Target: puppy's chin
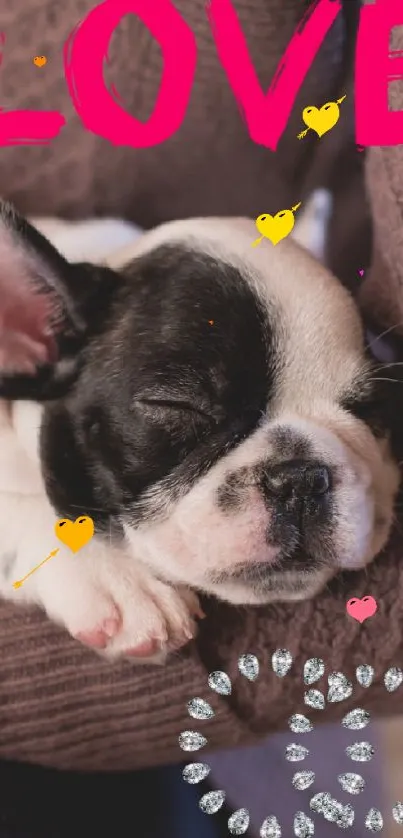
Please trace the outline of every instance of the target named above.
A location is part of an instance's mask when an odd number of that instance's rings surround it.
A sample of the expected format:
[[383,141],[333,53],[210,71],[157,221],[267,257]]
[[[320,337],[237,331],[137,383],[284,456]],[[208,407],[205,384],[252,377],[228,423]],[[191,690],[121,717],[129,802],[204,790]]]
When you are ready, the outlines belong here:
[[310,570],[300,571],[284,571],[267,573],[265,568],[258,565],[256,569],[256,580],[247,583],[240,580],[212,583],[211,592],[218,598],[232,604],[243,605],[261,605],[276,602],[302,601],[312,598],[322,590],[330,579],[335,576],[337,570],[324,566]]

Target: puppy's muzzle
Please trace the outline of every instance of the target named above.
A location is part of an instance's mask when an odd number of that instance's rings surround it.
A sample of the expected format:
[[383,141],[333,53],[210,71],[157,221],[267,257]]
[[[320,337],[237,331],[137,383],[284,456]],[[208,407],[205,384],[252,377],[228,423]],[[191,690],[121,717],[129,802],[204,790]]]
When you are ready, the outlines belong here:
[[330,469],[323,463],[297,459],[267,466],[261,473],[260,487],[266,504],[271,512],[271,520],[266,535],[266,543],[280,547],[277,566],[287,560],[287,570],[293,564],[300,568],[304,565],[311,565],[317,553],[318,542],[324,525],[330,522],[332,506],[332,475]]

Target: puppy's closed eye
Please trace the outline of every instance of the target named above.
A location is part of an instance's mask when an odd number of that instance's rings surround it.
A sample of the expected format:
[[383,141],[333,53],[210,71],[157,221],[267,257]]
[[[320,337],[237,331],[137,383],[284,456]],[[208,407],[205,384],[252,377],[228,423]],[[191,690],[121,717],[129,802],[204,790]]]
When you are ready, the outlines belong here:
[[229,419],[223,408],[218,402],[213,405],[197,405],[189,401],[175,399],[151,397],[142,397],[135,400],[134,404],[140,407],[144,415],[144,408],[149,411],[149,416],[154,422],[159,420],[167,426],[171,419],[174,425],[179,421],[183,427],[184,423],[204,434],[219,432],[224,433],[225,447],[236,445],[248,436],[258,425],[264,414],[260,411],[247,407],[239,410],[240,415]]
[[154,410],[158,410],[159,409],[165,412],[182,413],[188,414],[191,416],[197,416],[213,424],[216,422],[215,418],[204,410],[197,406],[191,403],[186,401],[152,398],[140,398],[135,400],[135,404]]

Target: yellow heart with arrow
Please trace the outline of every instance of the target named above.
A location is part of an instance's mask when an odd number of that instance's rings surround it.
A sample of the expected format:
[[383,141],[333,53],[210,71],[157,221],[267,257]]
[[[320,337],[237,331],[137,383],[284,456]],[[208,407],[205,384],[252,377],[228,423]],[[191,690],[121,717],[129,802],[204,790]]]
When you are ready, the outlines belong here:
[[256,226],[261,236],[252,243],[253,248],[256,246],[265,238],[269,239],[274,246],[290,234],[294,226],[295,222],[294,212],[301,206],[301,201],[297,205],[293,206],[291,210],[281,210],[274,216],[268,213],[260,215],[256,220]]
[[340,110],[339,105],[345,100],[346,95],[335,101],[327,102],[319,109],[315,106],[308,106],[303,110],[302,115],[303,122],[309,127],[296,136],[299,139],[305,137],[309,130],[313,130],[320,138],[335,126],[339,119],[340,115]]

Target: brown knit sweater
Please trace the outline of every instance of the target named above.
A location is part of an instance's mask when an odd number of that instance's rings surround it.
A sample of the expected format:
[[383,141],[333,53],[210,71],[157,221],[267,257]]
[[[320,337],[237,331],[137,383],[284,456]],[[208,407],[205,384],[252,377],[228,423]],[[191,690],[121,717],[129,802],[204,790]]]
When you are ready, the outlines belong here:
[[[69,98],[63,75],[62,46],[73,27],[95,5],[94,0],[70,0],[66,4],[47,0],[1,0],[0,29],[7,35],[0,74],[1,108],[52,108],[64,113],[68,123],[57,139],[47,146],[0,148],[0,191],[27,214],[57,214],[75,218],[101,214],[124,216],[146,226],[175,217],[199,214],[240,214],[256,216],[264,210],[274,212],[304,199],[313,186],[326,185],[334,190],[336,198],[329,257],[334,269],[345,281],[356,282],[356,271],[370,263],[370,212],[365,196],[363,156],[354,147],[352,61],[357,3],[347,2],[348,16],[339,16],[309,71],[276,154],[251,143],[218,59],[205,12],[205,0],[175,0],[175,4],[197,35],[198,61],[196,80],[184,125],[170,140],[152,149],[115,148],[83,129]],[[193,695],[207,698],[217,711],[214,721],[203,723],[212,747],[242,743],[282,727],[290,714],[302,709],[302,665],[307,656],[321,656],[329,669],[340,669],[351,677],[358,663],[374,665],[377,681],[366,693],[366,706],[381,715],[399,710],[400,693],[387,694],[381,677],[388,666],[402,664],[403,580],[400,570],[401,533],[397,530],[385,554],[365,573],[347,575],[309,603],[241,609],[210,602],[198,641],[162,668],[135,667],[131,662],[107,663],[78,645],[39,612],[28,612],[3,603],[0,608],[0,756],[62,767],[89,769],[131,768],[182,759],[177,737],[181,730],[199,727],[187,716],[186,703]],[[375,256],[363,293],[363,303],[377,312],[385,324],[403,319],[403,242],[401,210],[403,203],[403,148],[372,149],[367,158],[367,178],[375,236]],[[112,39],[108,72],[129,111],[144,119],[151,111],[160,77],[161,57],[146,28],[132,15],[124,19]],[[262,83],[266,88],[308,0],[233,0]],[[334,99],[347,92],[341,123],[320,142],[312,135],[298,142],[303,107]],[[361,626],[346,615],[345,604],[350,597],[370,594],[378,600],[378,613]],[[270,671],[270,656],[277,647],[289,648],[296,660],[292,674],[281,680]],[[207,689],[208,672],[223,668],[233,679],[233,693],[222,699]],[[255,684],[237,675],[237,658],[246,651],[259,656],[261,675]],[[392,108],[403,108],[403,90],[391,86]],[[48,63],[40,69],[31,62],[37,53],[47,55]],[[319,717],[329,719],[340,712],[335,704]],[[349,704],[358,706],[363,689],[357,687]]]

